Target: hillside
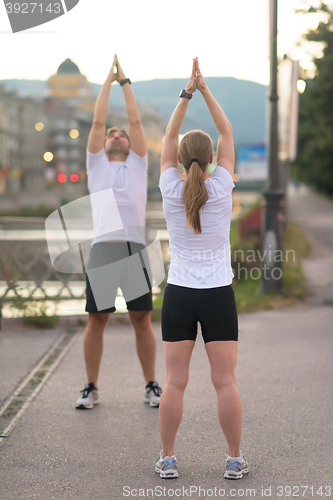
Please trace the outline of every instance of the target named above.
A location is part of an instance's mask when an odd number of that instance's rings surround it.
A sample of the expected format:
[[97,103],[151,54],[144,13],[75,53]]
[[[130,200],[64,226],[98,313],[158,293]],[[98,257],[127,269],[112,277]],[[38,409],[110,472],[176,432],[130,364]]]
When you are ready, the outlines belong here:
[[[215,98],[222,106],[232,124],[235,143],[248,142],[264,142],[265,134],[266,102],[266,87],[253,82],[227,77],[208,77],[206,81]],[[160,114],[166,124],[177,102],[180,89],[186,86],[187,80],[181,79],[158,79],[154,80],[134,82],[133,87],[138,103],[152,108]],[[212,136],[216,142],[217,136],[215,127],[200,93],[197,90],[190,104],[181,132],[183,133],[194,128],[200,128]],[[40,98],[47,97],[47,82],[39,80],[2,80],[0,84],[4,85],[7,90],[16,90],[19,95]],[[113,85],[111,93],[110,106],[124,108],[124,102],[121,89],[118,85]],[[93,94],[97,96],[100,88],[99,84],[92,84]]]

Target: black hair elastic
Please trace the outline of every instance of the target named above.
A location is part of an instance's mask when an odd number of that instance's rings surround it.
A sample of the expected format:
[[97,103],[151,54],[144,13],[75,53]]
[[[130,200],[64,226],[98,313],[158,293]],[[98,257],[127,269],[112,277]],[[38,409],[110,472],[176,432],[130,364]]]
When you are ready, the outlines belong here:
[[199,160],[196,158],[192,158],[190,164],[190,166],[193,162],[197,162],[199,165]]

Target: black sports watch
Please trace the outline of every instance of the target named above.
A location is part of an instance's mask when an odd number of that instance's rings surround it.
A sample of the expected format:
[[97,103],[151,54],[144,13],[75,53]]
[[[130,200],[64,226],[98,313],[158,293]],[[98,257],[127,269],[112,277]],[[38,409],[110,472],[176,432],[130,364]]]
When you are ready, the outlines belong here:
[[182,89],[180,92],[179,97],[182,98],[192,99],[193,95],[194,94],[187,93],[185,89]]
[[131,80],[128,78],[126,78],[119,82],[120,86],[122,86],[127,83],[131,84]]

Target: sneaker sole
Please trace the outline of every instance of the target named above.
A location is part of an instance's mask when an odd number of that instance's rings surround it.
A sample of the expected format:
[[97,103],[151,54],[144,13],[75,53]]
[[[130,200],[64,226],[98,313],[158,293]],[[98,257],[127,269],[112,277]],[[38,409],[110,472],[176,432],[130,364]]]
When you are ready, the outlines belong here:
[[237,474],[235,471],[235,473],[231,473],[225,472],[224,477],[224,478],[229,479],[234,479],[232,480],[240,479],[246,474],[249,472],[249,468],[241,471]]
[[155,467],[155,473],[156,471],[160,476],[161,478],[168,479],[177,478],[178,476],[178,471],[172,470],[174,471],[164,472],[159,469],[157,469],[157,471]]
[[146,400],[145,398],[144,402],[145,404],[149,404],[150,407],[159,407],[160,402],[159,401],[155,403],[151,402],[149,401],[151,400]]
[[83,405],[83,404],[76,406],[76,409],[92,409],[95,407],[93,406],[100,403],[98,402],[96,402],[91,405]]

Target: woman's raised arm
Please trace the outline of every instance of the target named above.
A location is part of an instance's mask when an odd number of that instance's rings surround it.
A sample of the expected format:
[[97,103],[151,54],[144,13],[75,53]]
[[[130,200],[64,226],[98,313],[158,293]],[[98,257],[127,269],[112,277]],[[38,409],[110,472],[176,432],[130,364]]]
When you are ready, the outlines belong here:
[[[189,101],[187,97],[181,98],[170,118],[166,131],[164,143],[161,158],[161,174],[167,169],[173,167],[177,168],[178,164],[179,149],[178,148],[180,130],[185,117]],[[192,72],[191,76],[185,90],[187,94],[193,94],[196,89],[196,78],[195,59],[193,59]]]
[[233,176],[235,159],[233,136],[231,125],[223,110],[211,93],[208,88],[201,73],[198,62],[196,57],[195,62],[197,88],[201,93],[205,101],[219,134],[217,148],[217,165],[224,167]]

